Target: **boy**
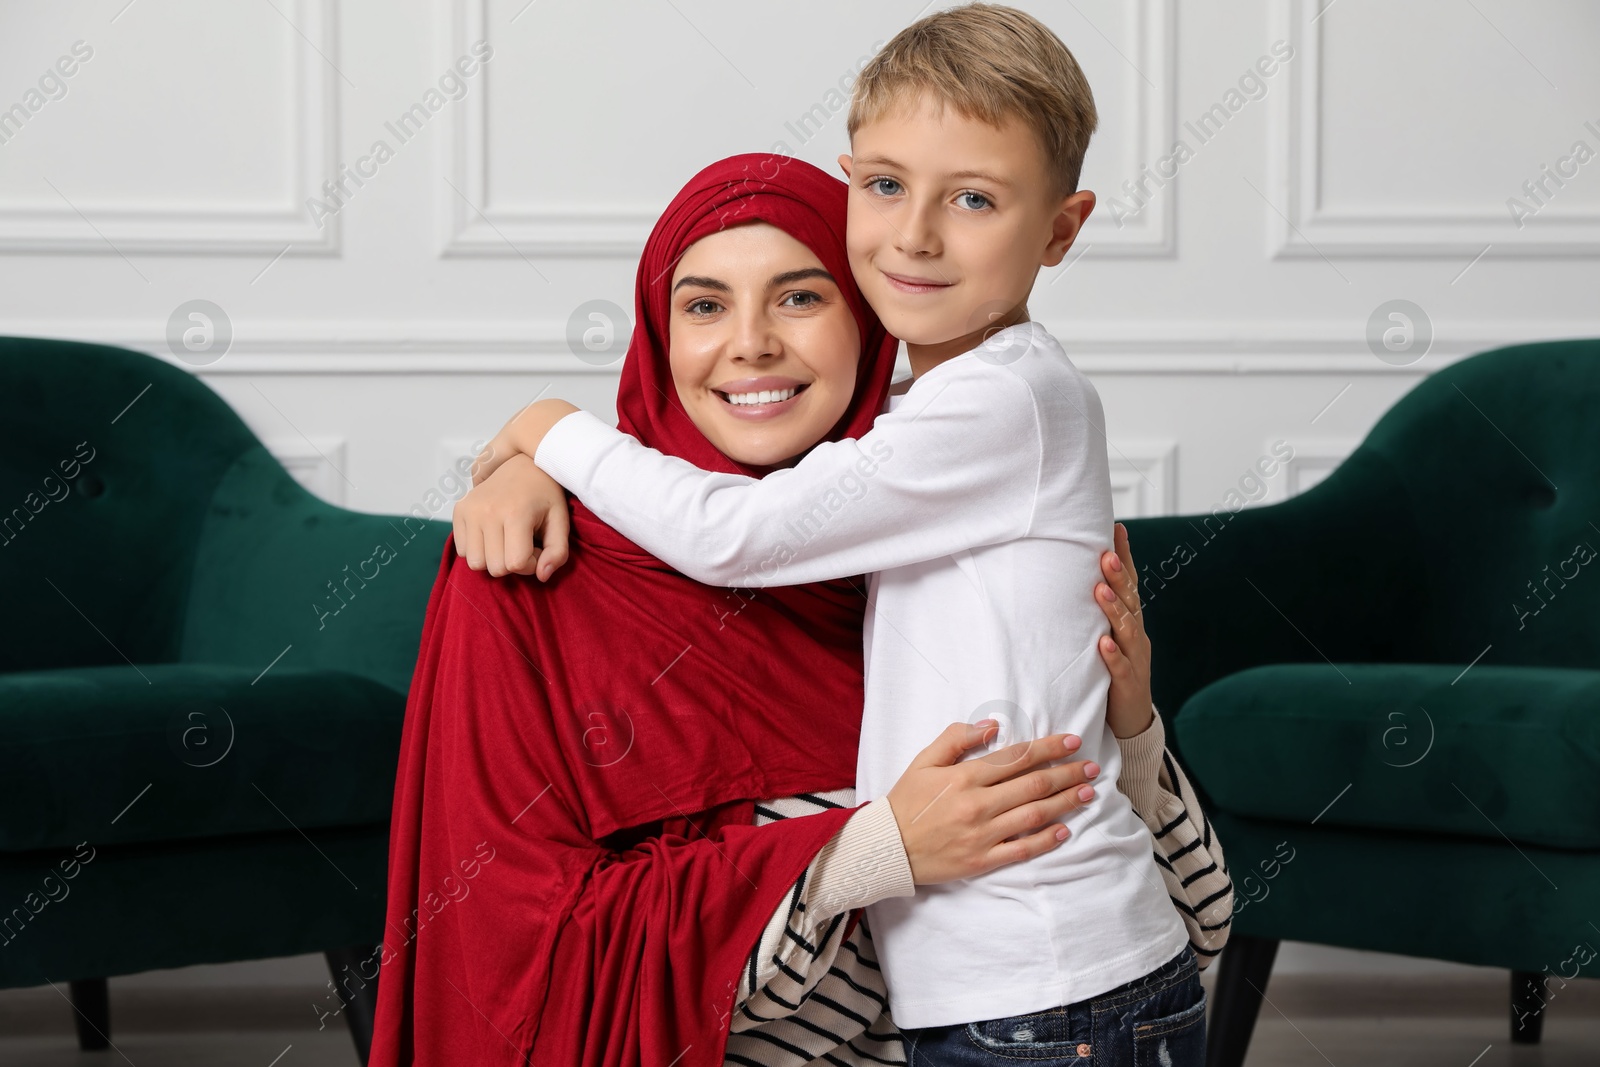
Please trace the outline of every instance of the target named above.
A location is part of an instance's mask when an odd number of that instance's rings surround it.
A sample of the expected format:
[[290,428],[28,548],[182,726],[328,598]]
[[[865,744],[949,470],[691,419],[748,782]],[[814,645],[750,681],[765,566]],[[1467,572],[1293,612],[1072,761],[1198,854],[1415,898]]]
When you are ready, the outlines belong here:
[[[1105,633],[1104,618],[1082,604],[1081,590],[1094,583],[1113,525],[1101,406],[1096,392],[1025,305],[1040,267],[1059,264],[1094,206],[1094,193],[1075,189],[1096,115],[1087,82],[1065,46],[1033,18],[1013,9],[979,3],[926,17],[893,39],[859,77],[849,117],[852,153],[838,159],[851,185],[848,227],[851,272],[888,331],[905,341],[914,380],[861,439],[821,443],[792,467],[760,480],[707,472],[654,451],[562,401],[543,401],[522,412],[490,447],[495,456],[521,450],[623,535],[699,582],[740,587],[795,584],[872,572],[866,634],[867,682],[858,767],[858,800],[883,796],[926,742],[951,720],[999,717],[1003,744],[1070,729],[1116,781],[1122,758],[1105,716],[1108,676],[1091,652]],[[1186,931],[1149,849],[1149,831],[1125,796],[1116,792],[1081,814],[1084,828],[1059,848],[1024,863],[877,902],[867,907],[895,1018],[919,1062],[951,1062],[962,1055],[1095,1057],[1085,1063],[1130,1063],[1146,1041],[1170,1065],[1203,1063],[1204,1006]],[[1210,932],[1207,962],[1225,936],[1228,880],[1214,841],[1204,842],[1217,861],[1197,874],[1224,888],[1190,902],[1191,927]],[[839,498],[842,477],[866,488]],[[918,813],[894,812],[904,834]]]

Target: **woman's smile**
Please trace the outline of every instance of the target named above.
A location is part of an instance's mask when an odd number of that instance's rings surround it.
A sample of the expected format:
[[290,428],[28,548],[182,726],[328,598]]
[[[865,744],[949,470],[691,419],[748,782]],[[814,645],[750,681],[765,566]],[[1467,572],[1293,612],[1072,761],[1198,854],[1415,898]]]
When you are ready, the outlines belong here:
[[721,400],[728,413],[734,417],[751,420],[764,420],[778,417],[798,408],[800,398],[810,383],[786,377],[768,375],[759,377],[741,379],[724,383],[711,389]]

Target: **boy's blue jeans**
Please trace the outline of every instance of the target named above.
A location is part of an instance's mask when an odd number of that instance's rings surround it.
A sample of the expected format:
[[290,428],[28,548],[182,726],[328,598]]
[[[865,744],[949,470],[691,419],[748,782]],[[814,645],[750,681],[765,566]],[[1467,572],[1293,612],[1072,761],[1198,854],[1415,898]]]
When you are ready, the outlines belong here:
[[1043,1011],[987,1021],[902,1030],[910,1067],[1038,1067],[1059,1064],[1087,1067],[1204,1067],[1206,998],[1193,949],[1187,946],[1172,960],[1143,977],[1090,999]]

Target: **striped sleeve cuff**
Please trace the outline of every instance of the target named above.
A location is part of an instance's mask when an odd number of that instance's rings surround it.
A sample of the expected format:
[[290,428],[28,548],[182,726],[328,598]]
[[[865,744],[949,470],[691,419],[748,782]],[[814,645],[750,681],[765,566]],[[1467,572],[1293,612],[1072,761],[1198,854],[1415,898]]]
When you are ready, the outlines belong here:
[[1129,799],[1140,816],[1148,822],[1158,818],[1164,800],[1159,779],[1165,747],[1165,738],[1163,722],[1159,711],[1153,709],[1152,721],[1145,731],[1127,738],[1118,738],[1122,761],[1117,785]]
[[865,906],[885,898],[914,895],[915,889],[909,863],[894,814],[886,798],[879,798],[862,806],[819,852],[811,870],[811,883],[807,892],[807,913],[812,921]]

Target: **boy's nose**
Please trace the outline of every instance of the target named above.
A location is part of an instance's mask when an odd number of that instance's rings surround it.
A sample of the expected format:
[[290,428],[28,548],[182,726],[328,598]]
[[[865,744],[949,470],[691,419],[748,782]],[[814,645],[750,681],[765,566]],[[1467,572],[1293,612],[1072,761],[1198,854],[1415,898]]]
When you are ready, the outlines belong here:
[[916,206],[905,212],[895,223],[895,246],[897,250],[909,256],[923,257],[935,254],[940,250],[937,229],[932,221],[930,208],[926,206]]

